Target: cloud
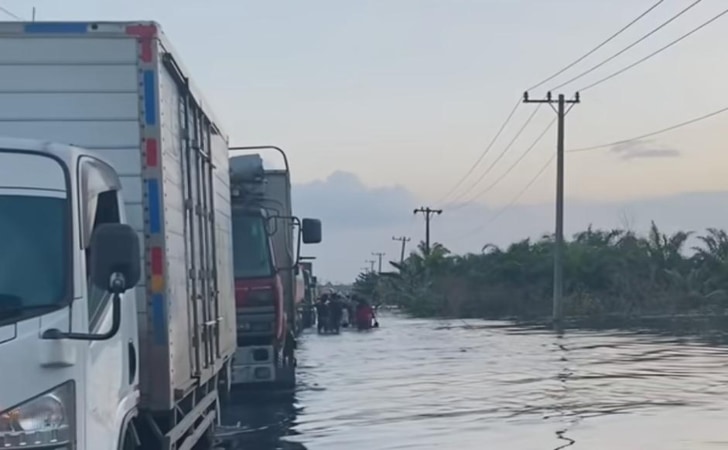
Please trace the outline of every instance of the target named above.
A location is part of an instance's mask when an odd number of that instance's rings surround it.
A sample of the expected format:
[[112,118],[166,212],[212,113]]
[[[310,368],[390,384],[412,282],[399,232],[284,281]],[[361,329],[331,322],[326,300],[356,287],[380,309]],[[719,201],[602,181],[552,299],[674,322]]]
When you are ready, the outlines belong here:
[[354,230],[396,226],[407,221],[417,203],[416,197],[404,187],[399,186],[368,188],[354,173],[335,171],[324,180],[294,185],[294,206],[297,214],[320,218],[328,229],[337,229]]
[[399,244],[391,240],[392,235],[408,234],[416,237],[410,232],[413,224],[420,225],[413,218],[412,210],[420,204],[415,195],[402,186],[368,187],[353,173],[336,171],[323,180],[294,184],[293,189],[294,213],[300,217],[313,217],[321,219],[323,228],[323,241],[319,244],[307,245],[302,248],[302,254],[315,257],[314,272],[323,280],[350,282],[365,264],[365,259],[373,259],[372,252],[387,252],[382,265],[389,268],[388,260],[399,258]]
[[629,141],[617,144],[611,147],[609,151],[620,154],[622,160],[630,160],[642,158],[663,158],[676,157],[680,156],[681,152],[674,148],[667,146],[656,144],[651,140],[637,140],[635,141]]

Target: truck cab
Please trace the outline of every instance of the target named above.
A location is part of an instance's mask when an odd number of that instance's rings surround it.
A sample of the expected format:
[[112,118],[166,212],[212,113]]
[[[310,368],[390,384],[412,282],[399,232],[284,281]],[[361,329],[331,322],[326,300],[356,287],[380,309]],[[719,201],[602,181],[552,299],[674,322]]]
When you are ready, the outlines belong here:
[[[112,168],[92,154],[71,146],[30,140],[0,139],[0,309],[0,359],[5,363],[0,378],[0,449],[89,448],[88,442],[112,442],[115,446],[122,438],[119,432],[129,423],[139,395],[137,365],[138,344],[134,285],[139,281],[140,254],[136,232],[124,224],[126,220],[118,176]],[[108,270],[112,266],[124,285],[114,293],[110,292]],[[128,246],[125,250],[102,236],[105,226],[117,227],[118,244]]]
[[281,280],[276,268],[276,262],[271,240],[267,230],[267,215],[263,208],[236,207],[232,210],[233,238],[233,260],[235,283],[235,294],[237,317],[238,343],[266,345],[275,339],[281,339],[284,331],[284,310]]
[[317,243],[321,241],[321,224],[316,219],[300,219],[292,213],[290,175],[288,170],[265,170],[261,156],[255,155],[235,156],[230,159],[233,249],[237,327],[237,345],[233,362],[232,385],[237,388],[266,385],[290,390],[295,384],[295,358],[296,336],[302,331],[303,276],[298,267],[301,243]]

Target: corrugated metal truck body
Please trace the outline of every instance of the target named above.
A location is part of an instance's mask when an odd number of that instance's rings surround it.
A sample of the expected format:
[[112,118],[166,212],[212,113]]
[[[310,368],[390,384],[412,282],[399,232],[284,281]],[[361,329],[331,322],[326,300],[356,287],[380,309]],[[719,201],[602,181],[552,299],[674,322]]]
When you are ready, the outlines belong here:
[[144,276],[137,290],[140,343],[140,372],[141,408],[152,411],[168,411],[187,394],[217,376],[235,351],[235,316],[233,286],[227,137],[198,91],[188,82],[188,76],[155,23],[0,23],[0,135],[47,140],[72,144],[97,152],[120,174],[128,221],[141,236]]

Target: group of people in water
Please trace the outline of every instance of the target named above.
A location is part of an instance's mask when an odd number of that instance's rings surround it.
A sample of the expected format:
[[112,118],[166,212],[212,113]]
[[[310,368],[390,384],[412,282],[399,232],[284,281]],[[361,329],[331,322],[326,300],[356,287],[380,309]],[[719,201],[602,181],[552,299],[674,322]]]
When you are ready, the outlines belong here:
[[355,327],[359,330],[365,330],[378,327],[379,325],[376,318],[375,309],[364,299],[355,294],[350,295],[346,295],[335,293],[323,293],[316,303],[317,327],[319,333],[339,333],[341,328],[346,328],[350,326]]

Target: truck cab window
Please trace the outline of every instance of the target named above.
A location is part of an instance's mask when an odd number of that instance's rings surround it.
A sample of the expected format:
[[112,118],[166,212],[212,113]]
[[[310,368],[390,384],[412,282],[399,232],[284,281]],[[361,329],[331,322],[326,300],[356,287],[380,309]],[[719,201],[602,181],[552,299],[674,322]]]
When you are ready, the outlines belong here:
[[[109,293],[97,287],[91,283],[90,274],[91,267],[89,257],[91,248],[90,246],[85,249],[86,255],[86,272],[88,299],[89,329],[91,330],[95,328],[102,312],[110,299]],[[99,193],[97,198],[93,224],[91,232],[95,231],[98,226],[108,223],[120,223],[118,192],[114,190]]]
[[87,291],[87,307],[89,328],[89,332],[95,332],[101,315],[110,299],[105,289],[100,289],[93,285],[90,280],[91,269],[90,248],[91,234],[101,225],[107,223],[119,223],[121,217],[119,195],[121,184],[117,174],[107,163],[95,158],[84,156],[79,160],[79,196],[81,227],[81,245],[85,251]]

